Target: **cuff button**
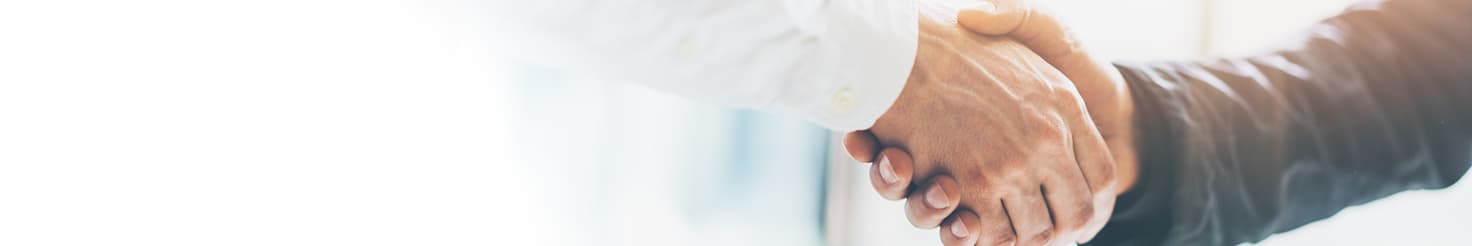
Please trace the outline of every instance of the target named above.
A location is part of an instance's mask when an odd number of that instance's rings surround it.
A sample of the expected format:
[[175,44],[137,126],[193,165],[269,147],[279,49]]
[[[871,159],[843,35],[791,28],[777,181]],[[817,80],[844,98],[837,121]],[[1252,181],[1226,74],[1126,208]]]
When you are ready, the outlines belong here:
[[849,87],[844,87],[833,94],[831,100],[832,110],[836,113],[847,113],[853,110],[855,98],[852,91]]

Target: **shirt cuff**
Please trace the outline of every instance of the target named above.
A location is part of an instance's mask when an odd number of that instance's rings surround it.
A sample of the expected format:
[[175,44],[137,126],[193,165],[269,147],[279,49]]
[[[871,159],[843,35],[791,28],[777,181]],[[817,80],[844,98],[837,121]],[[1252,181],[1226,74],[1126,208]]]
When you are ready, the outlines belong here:
[[828,17],[826,34],[821,36],[832,45],[823,45],[818,54],[822,59],[830,61],[828,69],[822,69],[826,74],[819,75],[815,84],[823,87],[815,90],[798,90],[818,93],[806,95],[782,95],[779,100],[792,99],[797,100],[782,103],[792,106],[801,105],[796,109],[827,128],[837,131],[852,131],[870,128],[879,117],[884,114],[899,96],[908,78],[915,59],[918,40],[918,13],[914,1],[876,0],[859,1],[835,1],[829,3],[842,5],[843,9]]

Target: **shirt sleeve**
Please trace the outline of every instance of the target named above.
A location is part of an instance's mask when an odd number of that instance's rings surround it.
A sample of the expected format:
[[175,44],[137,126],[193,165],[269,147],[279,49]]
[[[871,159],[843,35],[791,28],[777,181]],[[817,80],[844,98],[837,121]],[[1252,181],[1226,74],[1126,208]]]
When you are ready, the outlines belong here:
[[1393,0],[1362,3],[1311,28],[1303,37],[1274,52],[1255,56],[1190,62],[1118,63],[1135,96],[1142,172],[1139,187],[1121,196],[1113,218],[1093,243],[1103,245],[1231,245],[1254,241],[1335,215],[1344,208],[1376,200],[1406,190],[1443,188],[1463,177],[1472,163],[1472,24],[1472,0]]
[[758,1],[698,0],[549,0],[545,1],[522,1],[501,11],[521,28],[518,33],[531,34],[528,54],[542,58],[542,62],[603,79],[641,84],[657,90],[704,102],[799,116],[834,130],[848,131],[868,128],[897,98],[907,79],[915,58],[918,28],[918,16],[914,1],[873,0],[816,1],[810,0]]

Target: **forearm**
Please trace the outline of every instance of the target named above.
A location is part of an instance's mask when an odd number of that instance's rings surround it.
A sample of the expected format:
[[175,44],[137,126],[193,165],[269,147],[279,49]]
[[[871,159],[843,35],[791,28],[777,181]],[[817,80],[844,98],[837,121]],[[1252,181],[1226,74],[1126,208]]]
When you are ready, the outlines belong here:
[[[1347,206],[1363,203],[1405,190],[1444,187],[1452,183],[1466,171],[1472,151],[1472,58],[1472,32],[1468,1],[1411,1],[1360,6],[1321,24],[1291,48],[1259,56],[1192,62],[1174,62],[1119,65],[1135,95],[1141,166],[1139,189],[1121,198],[1119,224],[1128,229],[1148,231],[1150,235],[1110,240],[1173,244],[1233,244],[1260,240],[1273,233],[1289,230],[1332,215]],[[1132,206],[1153,207],[1156,214],[1147,216]]]
[[536,42],[523,47],[530,58],[605,80],[633,83],[700,102],[759,110],[804,118],[834,130],[855,130],[867,128],[890,106],[904,85],[915,56],[917,31],[917,13],[913,2],[881,0],[819,1],[786,0],[741,2],[718,0],[645,0],[627,1],[549,0],[545,1],[516,1],[512,6],[501,8],[510,21],[520,22]]

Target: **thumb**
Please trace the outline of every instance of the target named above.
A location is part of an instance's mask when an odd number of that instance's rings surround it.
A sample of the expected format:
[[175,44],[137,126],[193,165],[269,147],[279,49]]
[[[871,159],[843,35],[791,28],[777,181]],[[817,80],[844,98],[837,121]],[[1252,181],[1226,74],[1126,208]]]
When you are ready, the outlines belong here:
[[971,31],[986,35],[999,36],[1007,36],[1021,42],[1038,54],[1053,63],[1055,59],[1050,59],[1077,53],[1077,43],[1061,23],[1049,12],[1044,10],[1032,0],[978,0],[977,4],[969,8],[964,8],[959,11],[957,18],[960,25]]
[[843,140],[844,147],[852,157],[858,162],[868,163],[873,162],[881,147],[875,136],[867,130],[846,133]]

